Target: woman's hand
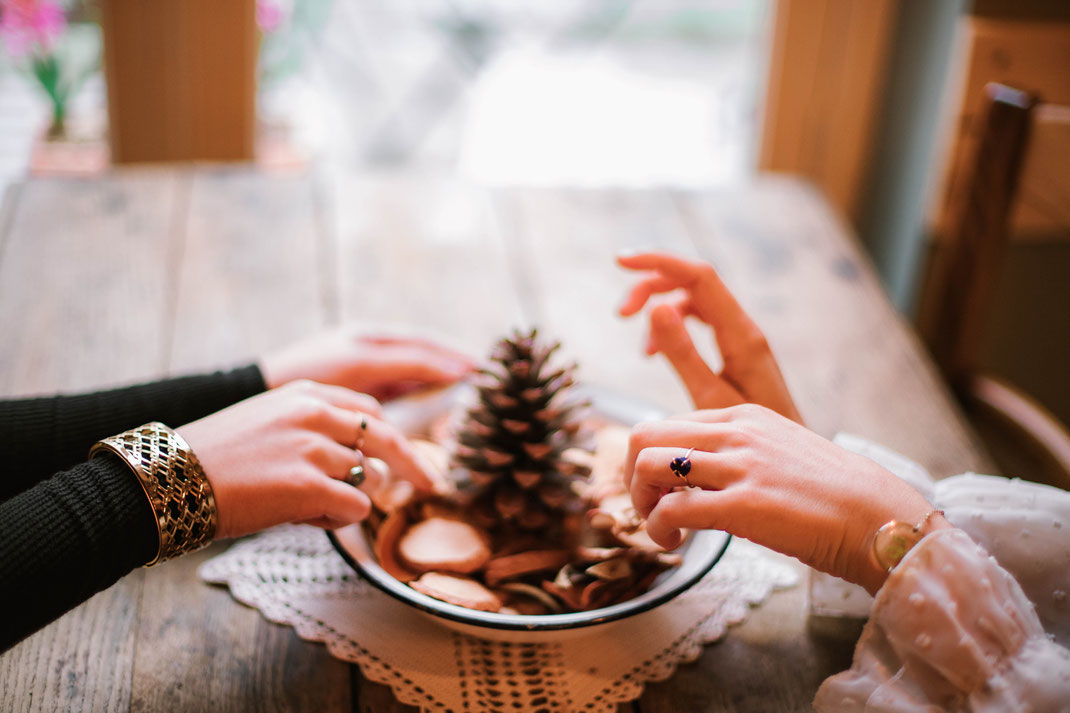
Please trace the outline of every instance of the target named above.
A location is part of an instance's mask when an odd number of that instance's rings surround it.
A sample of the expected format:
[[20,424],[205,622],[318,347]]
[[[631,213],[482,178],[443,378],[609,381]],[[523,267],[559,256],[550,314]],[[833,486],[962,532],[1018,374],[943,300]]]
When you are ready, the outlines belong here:
[[[212,487],[218,510],[217,538],[235,537],[287,522],[304,522],[331,529],[362,520],[370,513],[370,502],[366,494],[346,482],[350,469],[363,461],[354,448],[361,436],[361,422],[366,419],[361,450],[365,456],[380,458],[390,466],[393,475],[409,480],[420,489],[432,490],[436,477],[399,431],[380,419],[381,411],[376,399],[339,387],[300,380],[252,398],[177,429],[199,459]],[[376,470],[368,468],[369,479],[376,475]],[[376,485],[368,482],[369,491]]]
[[[638,513],[647,519],[647,532],[654,541],[670,549],[680,544],[681,528],[710,528],[726,531],[791,556],[812,567],[859,584],[874,594],[888,576],[870,558],[874,533],[891,519],[918,524],[932,508],[923,496],[893,474],[868,459],[841,448],[766,408],[748,404],[724,409],[701,411],[664,421],[639,424],[632,432],[625,468],[625,480]],[[686,455],[690,448],[689,486],[668,467],[672,459]],[[941,516],[930,519],[933,527],[949,527]]]
[[[687,388],[697,409],[720,408],[748,402],[761,404],[801,424],[802,420],[764,335],[742,309],[709,264],[689,261],[669,254],[653,252],[618,256],[618,263],[627,269],[652,272],[632,288],[619,311],[625,317],[638,313],[653,295],[683,289],[684,296],[675,302],[660,304],[651,311],[647,354],[661,353],[666,356]],[[684,319],[689,316],[696,317],[711,327],[724,362],[723,370],[718,374],[707,365],[696,349],[684,325]]]
[[474,368],[474,362],[466,356],[430,341],[404,337],[361,334],[354,326],[346,326],[317,334],[264,357],[259,364],[269,389],[302,379],[340,386],[386,401],[422,388],[451,384],[464,376]]

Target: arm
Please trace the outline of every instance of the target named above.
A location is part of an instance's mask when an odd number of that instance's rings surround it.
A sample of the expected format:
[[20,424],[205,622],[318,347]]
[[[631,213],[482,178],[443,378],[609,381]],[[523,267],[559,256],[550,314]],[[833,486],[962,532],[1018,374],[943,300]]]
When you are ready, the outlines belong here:
[[154,516],[143,491],[125,465],[113,457],[101,457],[60,472],[0,504],[0,598],[7,603],[8,614],[0,624],[0,652],[86,599],[104,589],[135,568],[151,560],[158,544]]
[[[177,428],[201,463],[215,503],[215,538],[236,537],[284,522],[301,522],[334,528],[361,520],[371,510],[368,497],[384,475],[370,466],[361,490],[347,482],[350,470],[367,456],[383,460],[394,474],[425,490],[436,487],[437,477],[397,429],[382,420],[378,401],[351,389],[362,387],[388,397],[424,386],[450,383],[469,371],[472,363],[461,355],[421,340],[356,336],[338,330],[300,343],[262,360],[271,391],[241,401],[245,393],[262,391],[266,382],[257,366],[210,377],[189,377],[93,395],[9,402],[0,412],[0,467],[4,468],[5,499],[0,505],[0,600],[14,603],[19,615],[8,617],[0,627],[0,651],[156,556],[160,546],[154,513],[137,478],[125,463],[107,452],[85,463],[86,452],[94,441],[154,420],[186,425]],[[75,464],[45,480],[61,464]],[[313,375],[326,384],[305,380]]]
[[[744,311],[723,283],[712,266],[663,253],[639,253],[618,256],[618,263],[627,269],[644,272],[644,277],[629,292],[619,311],[622,316],[629,317],[639,312],[655,294],[682,292],[675,301],[663,302],[650,310],[647,355],[661,353],[667,358],[687,389],[697,409],[721,408],[746,403],[754,403],[764,406],[800,423],[802,419],[791,396],[769,344],[761,330]],[[719,372],[707,365],[697,350],[684,324],[685,318],[696,318],[709,327],[723,363]]]
[[[335,528],[364,519],[372,508],[367,494],[346,481],[352,467],[361,463],[364,455],[381,459],[391,467],[393,474],[425,490],[435,487],[436,476],[400,432],[383,420],[376,400],[341,387],[298,381],[239,403],[177,429],[201,463],[215,503],[215,539],[245,535],[284,522],[301,522]],[[159,548],[155,515],[139,482],[126,464],[108,452],[57,474],[0,504],[0,600],[16,605],[0,627],[0,650],[8,647],[134,569],[154,559]],[[373,476],[362,486],[369,490],[377,484]],[[361,454],[352,448],[358,440],[363,440]]]
[[247,366],[233,371],[168,379],[146,384],[82,395],[58,396],[0,401],[0,459],[5,473],[0,482],[0,499],[8,498],[59,471],[84,461],[91,445],[100,439],[153,420],[176,424],[193,421],[265,390],[264,380],[257,366]]
[[[850,671],[828,680],[814,702],[819,711],[1016,710],[1063,711],[1070,696],[1070,654],[1048,638],[1032,604],[1014,578],[941,514],[926,518],[932,507],[920,493],[869,459],[844,450],[796,424],[785,386],[760,333],[706,268],[661,254],[620,259],[623,266],[653,269],[666,264],[674,274],[651,277],[634,289],[621,313],[633,314],[652,293],[681,288],[687,292],[681,306],[652,310],[649,352],[664,352],[699,406],[716,408],[634,428],[624,471],[637,511],[648,518],[647,533],[665,547],[679,544],[681,527],[723,529],[795,557],[817,569],[864,586],[878,598]],[[928,523],[925,536],[890,573],[879,568],[871,554],[876,530],[890,520]],[[702,362],[681,323],[685,314],[697,314],[714,327],[726,364],[719,375]],[[689,456],[688,488],[667,466],[673,458]],[[1039,530],[1019,531],[1021,545],[1035,552]],[[1070,523],[1048,517],[1044,525],[1057,534]],[[748,374],[733,370],[744,362],[755,366]],[[1043,566],[1066,569],[1059,556]],[[1026,497],[1023,507],[1033,512],[1037,505]],[[1006,508],[1006,496],[990,499]]]
[[340,386],[385,400],[422,388],[451,384],[474,368],[469,357],[424,339],[362,334],[349,325],[315,334],[264,356],[257,365],[206,375],[178,377],[135,386],[88,394],[0,401],[0,463],[5,464],[5,475],[0,481],[0,499],[6,498],[61,470],[83,461],[90,446],[100,439],[153,420],[175,425],[192,422],[261,392],[303,379]]

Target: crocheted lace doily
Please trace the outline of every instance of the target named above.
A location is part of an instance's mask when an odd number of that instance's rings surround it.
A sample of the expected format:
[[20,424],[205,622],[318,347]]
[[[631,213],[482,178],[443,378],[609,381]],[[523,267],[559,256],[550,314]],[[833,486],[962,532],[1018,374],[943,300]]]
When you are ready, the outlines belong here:
[[228,585],[235,599],[260,610],[271,621],[292,626],[301,638],[325,643],[333,656],[357,664],[368,679],[389,685],[401,702],[429,711],[527,710],[536,711],[613,711],[618,703],[639,698],[645,682],[669,679],[679,664],[697,659],[703,645],[721,638],[728,626],[743,621],[749,608],[765,600],[773,589],[792,587],[798,580],[798,570],[756,545],[736,538],[710,573],[682,595],[649,612],[622,621],[536,643],[511,643],[483,640],[452,631],[422,613],[388,597],[360,577],[337,555],[321,529],[296,525],[279,527],[240,542],[202,565],[199,575],[208,582]]

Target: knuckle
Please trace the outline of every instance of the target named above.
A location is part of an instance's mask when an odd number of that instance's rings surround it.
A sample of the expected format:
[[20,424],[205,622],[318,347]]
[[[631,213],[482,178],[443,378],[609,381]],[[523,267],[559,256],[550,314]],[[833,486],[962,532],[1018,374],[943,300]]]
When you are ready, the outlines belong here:
[[301,399],[295,409],[295,414],[299,423],[307,427],[317,427],[326,421],[329,415],[330,409],[329,405],[324,401],[311,395],[305,394]]
[[745,402],[738,405],[734,408],[735,413],[733,415],[740,420],[747,421],[752,421],[760,418],[766,409],[762,406],[753,402]]
[[691,263],[696,269],[696,274],[700,281],[706,282],[718,279],[718,275],[716,270],[711,263],[702,262],[698,264]]
[[638,452],[635,463],[635,478],[639,481],[649,481],[653,479],[659,464],[656,454],[652,449],[644,448]]
[[653,422],[643,422],[634,426],[631,431],[629,438],[629,448],[634,452],[638,453],[651,442],[656,427]]
[[321,439],[308,432],[304,432],[297,441],[294,449],[304,462],[309,463],[316,463],[321,460],[325,452],[325,445]]
[[287,385],[287,388],[298,393],[313,393],[316,389],[318,385],[314,382],[308,379],[298,379]]
[[730,448],[738,450],[747,447],[750,442],[750,431],[746,428],[737,423],[733,423],[730,427],[725,436],[725,442]]

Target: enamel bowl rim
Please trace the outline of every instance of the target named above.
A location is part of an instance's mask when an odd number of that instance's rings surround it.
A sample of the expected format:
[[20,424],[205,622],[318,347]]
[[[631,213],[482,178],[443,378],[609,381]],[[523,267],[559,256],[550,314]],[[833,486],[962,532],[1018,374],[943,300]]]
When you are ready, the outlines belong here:
[[[416,591],[384,571],[376,559],[360,523],[326,533],[332,544],[345,561],[374,586],[386,594],[433,617],[469,626],[494,630],[531,632],[569,630],[609,623],[643,613],[669,601],[691,587],[710,571],[722,557],[731,539],[730,534],[715,530],[701,530],[692,532],[680,551],[684,561],[681,566],[662,575],[662,579],[646,592],[632,599],[599,609],[562,614],[536,615],[519,615],[480,611],[447,603]],[[591,400],[597,413],[626,425],[664,417],[663,411],[646,403],[608,391],[587,387],[580,391]],[[444,401],[453,402],[458,395],[454,393],[444,397]]]

